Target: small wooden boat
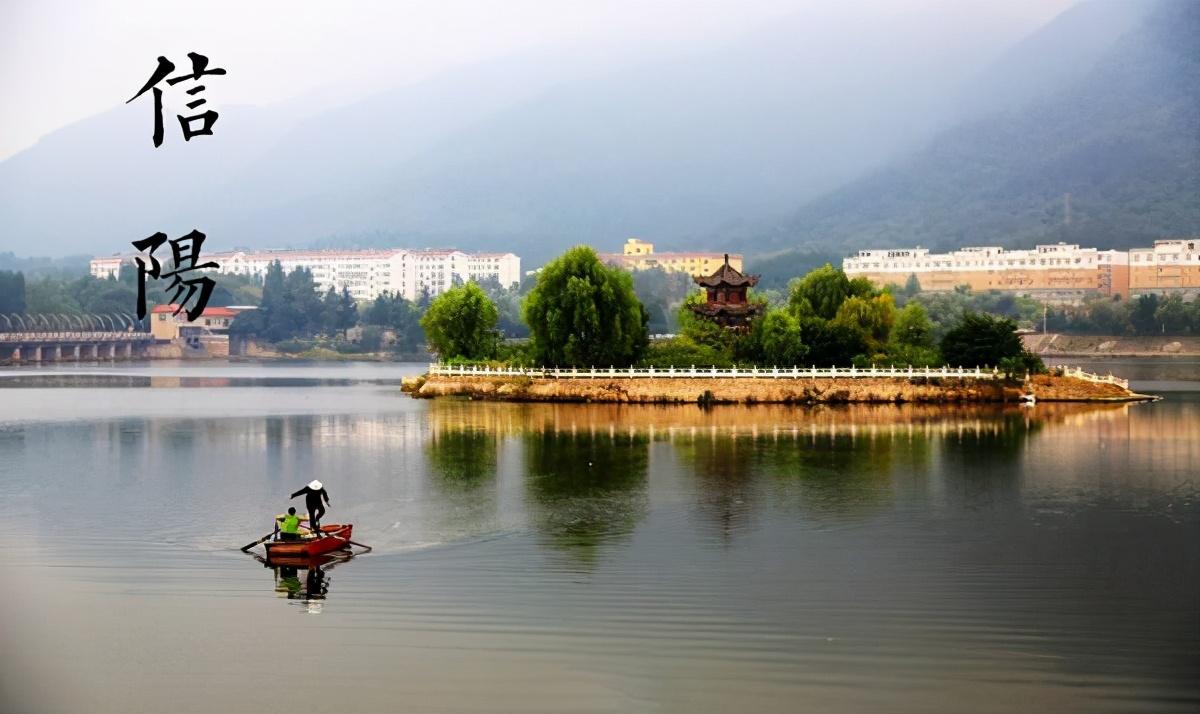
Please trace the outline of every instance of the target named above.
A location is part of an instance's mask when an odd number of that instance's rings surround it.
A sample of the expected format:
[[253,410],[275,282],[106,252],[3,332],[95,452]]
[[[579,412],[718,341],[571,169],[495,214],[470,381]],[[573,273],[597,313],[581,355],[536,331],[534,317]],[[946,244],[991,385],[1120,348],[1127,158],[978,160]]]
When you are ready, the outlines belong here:
[[335,551],[350,548],[353,524],[331,524],[321,526],[321,534],[305,534],[298,540],[272,540],[265,543],[267,559],[271,561],[278,559],[321,555]]

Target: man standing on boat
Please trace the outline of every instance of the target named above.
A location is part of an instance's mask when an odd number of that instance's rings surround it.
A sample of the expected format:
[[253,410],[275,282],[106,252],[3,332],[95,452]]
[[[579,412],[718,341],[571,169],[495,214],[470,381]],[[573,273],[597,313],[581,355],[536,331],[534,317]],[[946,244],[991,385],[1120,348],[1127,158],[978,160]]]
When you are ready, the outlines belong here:
[[290,498],[294,498],[302,494],[306,496],[306,505],[309,515],[309,528],[314,533],[320,533],[320,519],[325,513],[324,505],[329,504],[329,497],[322,484],[319,480],[314,480],[305,487],[292,494]]

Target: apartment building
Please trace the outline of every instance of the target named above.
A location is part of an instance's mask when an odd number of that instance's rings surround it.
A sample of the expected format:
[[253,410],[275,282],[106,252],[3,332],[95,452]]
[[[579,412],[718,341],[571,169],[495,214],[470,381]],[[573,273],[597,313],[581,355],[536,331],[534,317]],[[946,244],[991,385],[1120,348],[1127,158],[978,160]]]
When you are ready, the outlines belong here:
[[1187,300],[1193,300],[1200,296],[1200,238],[1158,240],[1153,247],[1132,249],[1129,252],[1130,290],[1133,296],[1154,293],[1161,295],[1180,294]]
[[[371,300],[385,292],[398,294],[413,301],[424,293],[435,296],[447,290],[458,282],[495,280],[506,287],[520,282],[520,258],[513,253],[470,253],[453,249],[435,250],[382,249],[378,250],[278,250],[205,253],[202,258],[219,263],[218,274],[233,274],[263,278],[271,264],[278,260],[286,274],[302,267],[310,270],[319,290],[346,288],[356,300]],[[92,259],[91,275],[100,278],[118,276],[123,265],[131,264],[133,256],[112,256]]]
[[1013,250],[995,246],[967,247],[949,253],[935,254],[921,248],[863,250],[843,260],[843,269],[849,277],[865,277],[880,286],[891,284],[903,285],[914,275],[923,291],[947,291],[964,284],[974,291],[1003,290],[1053,303],[1071,303],[1096,295],[1129,296],[1131,288],[1129,254],[1124,251],[1084,248],[1074,244],[1057,243],[1026,250]]

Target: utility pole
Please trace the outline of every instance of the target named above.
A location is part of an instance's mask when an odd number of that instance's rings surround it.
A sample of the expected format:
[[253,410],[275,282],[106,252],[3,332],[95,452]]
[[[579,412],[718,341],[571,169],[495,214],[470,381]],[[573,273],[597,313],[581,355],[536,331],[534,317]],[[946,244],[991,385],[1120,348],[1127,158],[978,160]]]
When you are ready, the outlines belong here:
[[1043,303],[1043,333],[1044,335],[1048,334],[1047,327],[1047,307],[1046,303]]

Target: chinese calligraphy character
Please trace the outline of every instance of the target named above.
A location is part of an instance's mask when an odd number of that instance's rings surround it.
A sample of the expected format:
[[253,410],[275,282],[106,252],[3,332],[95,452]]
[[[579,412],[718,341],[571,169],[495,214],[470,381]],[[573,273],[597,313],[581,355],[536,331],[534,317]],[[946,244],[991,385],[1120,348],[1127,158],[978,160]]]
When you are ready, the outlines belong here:
[[[172,278],[167,289],[175,291],[169,302],[178,306],[173,314],[177,314],[188,304],[193,303],[186,313],[189,322],[194,320],[204,311],[216,282],[199,272],[206,269],[217,269],[219,265],[212,261],[197,265],[201,246],[207,236],[196,229],[180,238],[168,241],[165,233],[159,232],[145,239],[133,241],[132,245],[140,251],[146,251],[149,264],[140,255],[135,258],[138,266],[138,294],[137,314],[139,320],[144,318],[146,313],[146,279]],[[164,272],[153,252],[165,242],[170,243],[173,256],[171,270]]]
[[[175,65],[165,57],[158,57],[158,66],[146,84],[126,104],[138,98],[148,90],[152,90],[155,110],[155,123],[153,141],[155,147],[159,147],[163,141],[162,91],[157,85],[165,79],[168,85],[173,86],[185,80],[199,81],[205,75],[226,75],[226,70],[222,68],[207,69],[209,61],[207,57],[190,51],[188,55],[192,63],[192,73],[166,78],[175,69]],[[212,127],[220,114],[210,109],[201,113],[190,116],[177,115],[186,142],[194,136],[203,135],[212,135]],[[206,99],[198,98],[186,104],[187,109],[195,109],[206,103]],[[206,89],[200,84],[186,91],[187,95],[194,96]],[[198,129],[193,129],[193,123],[199,120],[203,125]]]

